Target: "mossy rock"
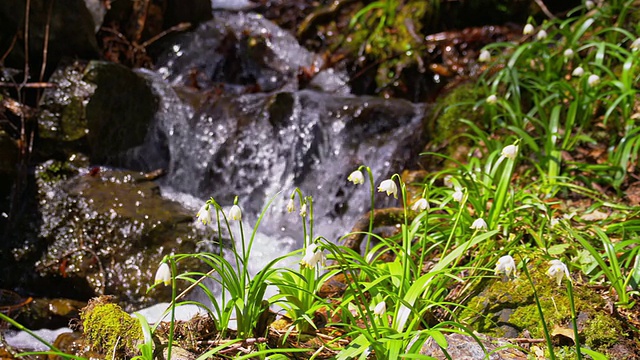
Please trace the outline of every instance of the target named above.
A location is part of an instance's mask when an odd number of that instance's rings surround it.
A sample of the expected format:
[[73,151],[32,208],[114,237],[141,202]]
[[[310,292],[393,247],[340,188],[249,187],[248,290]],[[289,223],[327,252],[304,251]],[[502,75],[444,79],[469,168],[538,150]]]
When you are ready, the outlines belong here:
[[[546,274],[549,262],[538,255],[533,255],[527,266],[532,282],[521,272],[518,277],[510,281],[495,280],[490,282],[483,291],[469,302],[468,307],[462,313],[460,319],[479,332],[499,337],[522,337],[524,332],[528,332],[534,338],[544,338],[543,321],[536,305],[532,283],[536,291],[548,329],[553,334],[555,329],[572,329],[570,302],[567,293],[566,278],[560,286]],[[592,289],[585,286],[574,285],[574,297],[580,341],[582,345],[605,353],[612,345],[624,340],[623,322],[606,312],[604,299]]]
[[144,340],[142,329],[138,320],[132,317],[116,304],[110,302],[110,297],[103,296],[91,300],[87,306],[82,310],[81,317],[84,337],[89,343],[91,349],[104,354],[112,354],[117,359],[129,357],[138,353],[137,346]]

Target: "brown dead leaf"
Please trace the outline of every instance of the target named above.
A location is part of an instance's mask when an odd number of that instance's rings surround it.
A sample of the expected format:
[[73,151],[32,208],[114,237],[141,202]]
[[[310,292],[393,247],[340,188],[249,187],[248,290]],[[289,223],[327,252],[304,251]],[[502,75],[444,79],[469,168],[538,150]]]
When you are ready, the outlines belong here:
[[566,328],[556,325],[555,325],[553,330],[551,334],[553,338],[560,338],[560,343],[565,343],[569,338],[575,345],[575,334],[573,330],[573,329]]

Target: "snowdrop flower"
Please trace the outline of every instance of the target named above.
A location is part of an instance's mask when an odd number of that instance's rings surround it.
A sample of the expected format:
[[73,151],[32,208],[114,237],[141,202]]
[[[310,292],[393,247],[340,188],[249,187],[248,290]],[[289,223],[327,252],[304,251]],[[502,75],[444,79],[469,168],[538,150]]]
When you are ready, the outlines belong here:
[[412,207],[410,208],[414,211],[419,212],[426,210],[429,206],[429,205],[426,199],[422,198],[420,198],[420,199],[413,203]]
[[453,176],[451,175],[446,175],[443,180],[443,182],[446,187],[453,188],[454,186],[453,180]]
[[573,70],[572,75],[574,77],[580,77],[584,74],[584,70],[583,68],[579,66]]
[[495,274],[503,274],[508,277],[516,276],[516,265],[514,259],[509,255],[505,255],[500,258],[496,263]]
[[305,254],[300,263],[303,267],[305,266],[309,268],[314,268],[318,267],[318,264],[325,265],[325,261],[326,259],[322,249],[318,249],[318,247],[315,243],[311,243],[313,244],[308,245],[305,250]]
[[547,272],[548,276],[556,279],[558,286],[561,284],[562,278],[566,275],[570,282],[571,280],[570,275],[566,266],[562,261],[556,259],[550,261],[549,264],[551,265]]
[[600,79],[598,75],[593,74],[589,76],[587,81],[589,86],[593,86],[597,84],[598,83]]
[[393,180],[389,179],[388,179],[381,182],[378,188],[378,192],[386,192],[387,196],[393,194],[396,199],[397,199],[398,195],[398,190],[397,186]]
[[498,99],[496,95],[492,94],[486,98],[486,102],[491,105],[496,104]]
[[553,228],[559,224],[559,219],[554,217],[555,218],[551,218],[549,224],[551,228]]
[[630,48],[632,51],[636,51],[640,49],[640,38],[637,38],[631,43]]
[[165,286],[167,286],[171,285],[171,272],[170,268],[167,263],[163,262],[159,267],[155,275],[155,279],[154,284],[158,284],[159,283],[164,282]]
[[300,210],[300,215],[301,217],[305,217],[307,214],[307,207],[306,203],[303,203]]
[[291,212],[295,211],[295,204],[294,199],[292,199],[290,198],[286,206],[286,209],[288,213],[293,213]]
[[574,51],[572,49],[568,48],[563,53],[564,58],[569,59],[573,57],[574,55]]
[[386,312],[386,303],[383,301],[382,301],[376,305],[373,311],[374,314],[380,316],[384,315]]
[[534,29],[533,25],[531,24],[526,24],[523,29],[523,35],[529,35],[533,33]]
[[356,185],[359,185],[364,183],[364,177],[363,173],[359,170],[355,170],[357,171],[353,171],[348,177],[348,181],[349,181]]
[[501,154],[504,157],[512,160],[516,158],[518,151],[518,146],[516,145],[511,144],[506,146],[502,149]]
[[453,194],[452,193],[452,198],[457,202],[461,202],[463,198],[463,193],[462,188],[456,188]]
[[470,227],[470,229],[477,230],[486,230],[487,228],[487,223],[481,218],[479,218],[475,220]]
[[581,67],[576,67],[573,71],[571,75],[574,77],[579,77],[583,75],[584,73],[584,69]]
[[241,220],[242,216],[242,213],[240,207],[237,205],[233,205],[230,210],[229,212],[229,216],[231,220],[235,220],[237,221]]
[[543,40],[547,38],[547,32],[545,30],[541,30],[537,33],[536,38],[538,40]]
[[491,59],[491,55],[489,51],[487,50],[482,50],[479,55],[478,60],[480,62],[489,62]]
[[206,225],[211,222],[212,218],[211,219],[210,205],[206,203],[200,208],[196,216],[198,221],[200,221],[205,225]]
[[585,6],[587,10],[590,10],[594,8],[595,6],[595,5],[594,1],[588,0],[585,2]]

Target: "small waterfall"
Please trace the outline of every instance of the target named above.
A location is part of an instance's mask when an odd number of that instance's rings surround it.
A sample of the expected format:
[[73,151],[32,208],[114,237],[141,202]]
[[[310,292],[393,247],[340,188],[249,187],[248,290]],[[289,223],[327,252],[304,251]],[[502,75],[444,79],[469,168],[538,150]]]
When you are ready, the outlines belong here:
[[[326,86],[300,90],[297,73],[300,68],[311,65],[321,67],[317,56],[300,47],[293,37],[258,15],[223,13],[188,36],[178,39],[171,52],[164,56],[157,73],[146,73],[159,100],[159,110],[144,149],[166,154],[169,171],[162,184],[178,193],[185,193],[203,200],[213,196],[221,205],[231,204],[237,195],[248,220],[254,221],[269,197],[281,191],[260,229],[270,236],[297,238],[301,244],[300,217],[285,212],[285,203],[296,186],[314,199],[316,234],[334,240],[348,232],[357,218],[368,211],[370,204],[370,185],[356,186],[347,182],[346,177],[361,164],[370,166],[378,182],[403,168],[415,160],[425,141],[422,128],[427,106],[402,100],[352,96],[344,92],[343,74],[333,70],[320,78]],[[261,51],[244,47],[256,37],[266,40]],[[377,206],[394,206],[399,201],[382,196],[377,199]],[[206,86],[224,90],[220,92],[197,89]],[[195,80],[189,80],[187,74],[193,75],[193,69],[198,69]],[[246,92],[257,83],[260,92]],[[229,69],[233,61],[240,61],[236,69]],[[234,44],[224,44],[230,37],[236,38]],[[146,150],[137,156],[144,158]]]

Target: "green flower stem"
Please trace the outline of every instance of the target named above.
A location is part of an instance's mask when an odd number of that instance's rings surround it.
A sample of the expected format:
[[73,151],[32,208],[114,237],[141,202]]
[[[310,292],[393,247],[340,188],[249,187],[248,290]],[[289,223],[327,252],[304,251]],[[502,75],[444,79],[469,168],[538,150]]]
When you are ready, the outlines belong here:
[[567,284],[567,288],[569,301],[572,319],[572,325],[574,333],[577,359],[580,360],[582,359],[582,356],[579,336],[578,329],[577,320],[577,316],[575,308],[575,304],[573,294],[573,288],[572,283],[570,279],[568,279]]
[[375,187],[374,178],[370,167],[366,166],[360,166],[358,170],[361,171],[364,169],[367,173],[369,178],[370,186],[370,209],[369,226],[368,230],[366,243],[364,252],[365,256],[368,254],[370,249],[371,235],[373,231],[373,227],[375,212]]
[[169,336],[167,348],[167,359],[171,359],[172,347],[174,337],[175,325],[175,311],[176,307],[177,287],[176,278],[177,272],[177,268],[175,260],[172,255],[171,257],[170,255],[169,260],[172,275],[171,278],[172,293],[171,302],[171,319],[169,331]]
[[553,346],[550,333],[544,317],[544,315],[536,289],[527,267],[528,259],[522,259],[523,265],[522,267],[525,274],[532,287],[534,297],[540,318],[543,328],[545,338],[549,351],[550,359],[555,360],[556,358],[554,353]]

